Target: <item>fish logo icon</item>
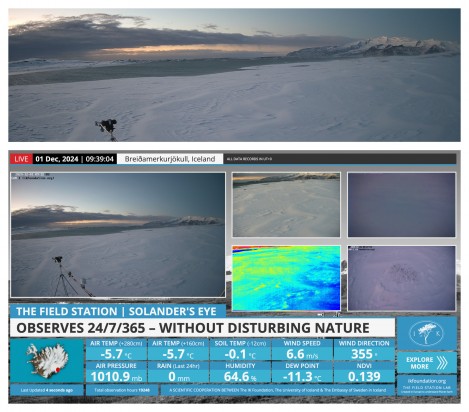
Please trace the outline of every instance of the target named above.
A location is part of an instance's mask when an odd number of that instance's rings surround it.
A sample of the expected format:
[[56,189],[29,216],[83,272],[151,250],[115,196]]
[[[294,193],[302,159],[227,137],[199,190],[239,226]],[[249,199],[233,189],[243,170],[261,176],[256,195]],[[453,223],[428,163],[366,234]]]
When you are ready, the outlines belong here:
[[409,336],[412,341],[417,345],[426,347],[433,346],[437,344],[443,339],[444,335],[444,330],[441,325],[433,321],[421,321],[412,325],[409,331]]

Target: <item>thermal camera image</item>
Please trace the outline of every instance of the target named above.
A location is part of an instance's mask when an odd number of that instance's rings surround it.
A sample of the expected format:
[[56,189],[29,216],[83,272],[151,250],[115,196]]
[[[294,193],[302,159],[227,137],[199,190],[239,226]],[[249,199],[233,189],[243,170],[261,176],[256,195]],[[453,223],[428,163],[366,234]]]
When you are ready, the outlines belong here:
[[340,246],[234,246],[232,258],[232,311],[340,311]]

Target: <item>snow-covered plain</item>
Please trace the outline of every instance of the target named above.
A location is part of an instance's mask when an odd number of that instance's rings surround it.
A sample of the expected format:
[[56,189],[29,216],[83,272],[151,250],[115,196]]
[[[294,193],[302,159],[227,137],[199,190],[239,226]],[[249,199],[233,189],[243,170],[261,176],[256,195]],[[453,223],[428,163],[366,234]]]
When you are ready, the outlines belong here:
[[340,179],[308,179],[244,185],[233,188],[233,237],[340,237]]
[[[69,270],[78,281],[86,278],[86,289],[97,297],[219,297],[223,294],[225,286],[225,272],[224,225],[203,225],[134,230],[106,235],[82,236],[68,236],[34,239],[12,240],[11,247],[11,297],[54,297],[59,281],[60,268],[51,258],[62,255],[65,275]],[[80,288],[79,284],[66,276],[75,289],[83,296],[87,297]],[[66,296],[60,283],[56,296]],[[67,284],[70,298],[77,296]]]
[[11,86],[9,90],[9,141],[107,141],[108,137],[101,133],[93,122],[100,119],[117,118],[115,137],[120,141],[460,141],[460,57],[438,53],[433,55],[360,58],[257,66],[238,71],[198,76],[138,78],[35,85]]
[[384,246],[374,248],[374,250],[349,250],[348,257],[348,311],[456,311],[456,271],[455,248],[450,246]]

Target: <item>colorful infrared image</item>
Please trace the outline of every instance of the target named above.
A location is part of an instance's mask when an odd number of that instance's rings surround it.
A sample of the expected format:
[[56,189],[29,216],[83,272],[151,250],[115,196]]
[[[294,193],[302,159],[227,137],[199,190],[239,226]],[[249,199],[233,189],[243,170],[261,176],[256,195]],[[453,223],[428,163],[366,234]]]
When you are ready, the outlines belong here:
[[237,311],[340,311],[340,246],[233,246],[233,273],[232,310]]

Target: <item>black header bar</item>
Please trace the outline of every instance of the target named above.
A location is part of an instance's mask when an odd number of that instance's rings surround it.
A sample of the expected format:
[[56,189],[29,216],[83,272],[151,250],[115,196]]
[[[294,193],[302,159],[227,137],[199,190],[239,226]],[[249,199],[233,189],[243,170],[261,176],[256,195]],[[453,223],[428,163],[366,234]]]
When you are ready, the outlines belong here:
[[422,165],[442,164],[449,165],[456,165],[457,161],[457,157],[455,153],[423,153],[419,152],[413,153],[350,153],[254,153],[224,153],[224,164],[265,164],[280,165],[284,164],[321,165],[346,165],[365,164],[370,165],[374,164],[381,165],[409,165],[413,164]]
[[[289,152],[267,153],[263,152],[223,153],[223,164],[228,165],[344,165],[456,165],[458,160],[458,152],[358,152],[301,152],[293,153]],[[87,152],[75,153],[39,153],[11,153],[10,158],[10,164],[59,165],[91,165],[96,164],[109,165],[118,164],[118,153],[113,153]]]

